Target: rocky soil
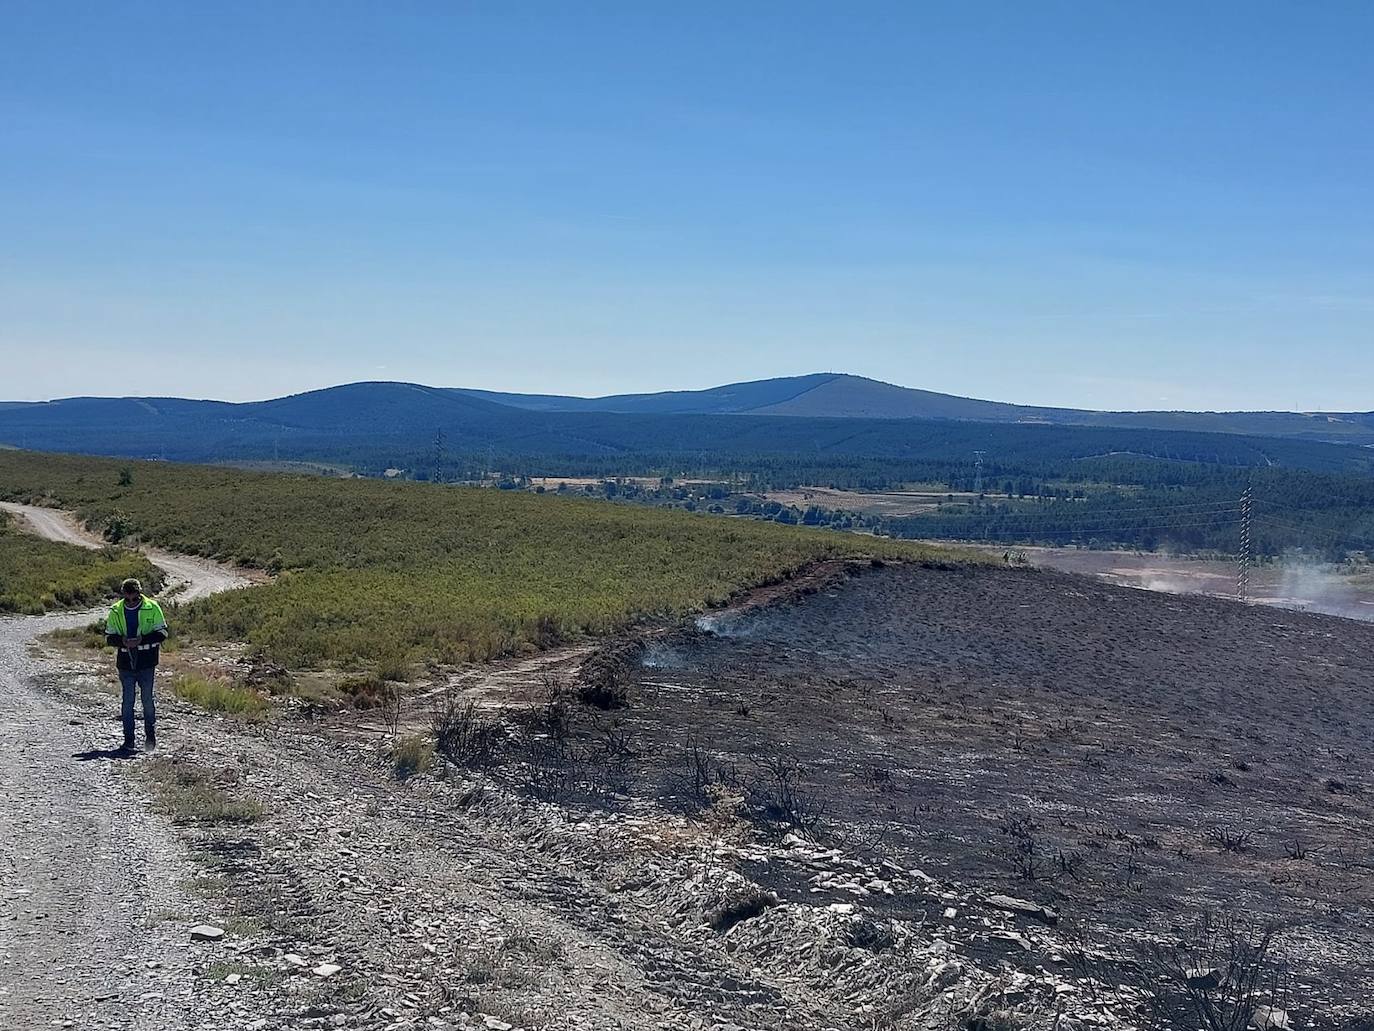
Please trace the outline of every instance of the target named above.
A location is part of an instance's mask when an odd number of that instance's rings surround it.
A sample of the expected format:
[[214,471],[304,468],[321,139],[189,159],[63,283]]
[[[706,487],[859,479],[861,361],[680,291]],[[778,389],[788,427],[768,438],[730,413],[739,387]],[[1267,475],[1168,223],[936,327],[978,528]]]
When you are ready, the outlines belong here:
[[[193,992],[201,948],[191,943],[181,915],[209,908],[186,891],[196,870],[172,828],[126,790],[109,749],[121,736],[116,702],[108,699],[97,709],[68,706],[39,687],[52,668],[33,653],[34,642],[49,631],[88,624],[101,611],[0,619],[0,723],[7,748],[0,770],[0,1023],[7,1027],[74,1026],[136,1028],[200,1027]],[[167,571],[185,596],[246,583],[230,571],[206,568],[194,560],[176,560]],[[85,542],[68,521],[35,522],[56,539]]]

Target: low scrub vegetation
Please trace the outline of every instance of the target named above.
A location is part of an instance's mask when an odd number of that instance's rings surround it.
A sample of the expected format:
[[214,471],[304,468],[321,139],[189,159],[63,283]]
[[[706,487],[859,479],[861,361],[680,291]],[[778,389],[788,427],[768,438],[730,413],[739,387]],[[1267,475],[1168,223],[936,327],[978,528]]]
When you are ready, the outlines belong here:
[[620,629],[642,618],[674,617],[725,601],[742,588],[779,579],[816,560],[853,557],[928,558],[933,549],[852,535],[534,494],[367,480],[339,480],[154,463],[125,463],[92,458],[0,452],[0,497],[50,500],[74,509],[88,524],[110,535],[282,572],[274,584],[213,597],[185,607],[180,624],[192,633],[244,641],[288,666],[364,663],[384,679],[405,679],[414,660],[479,661]]
[[222,679],[206,677],[199,674],[191,673],[177,676],[172,681],[173,692],[180,698],[198,707],[211,712],[234,714],[256,713],[266,709],[269,703],[265,697],[253,689]]
[[394,775],[401,780],[405,780],[419,773],[427,772],[433,767],[435,750],[433,744],[422,735],[408,735],[395,740],[391,752]]
[[1206,910],[1172,940],[1147,940],[1136,947],[1134,956],[1121,960],[1085,943],[1071,949],[1069,958],[1091,995],[1130,1005],[1144,1031],[1171,1031],[1176,1028],[1195,1027],[1215,1031],[1244,1031],[1248,1028],[1287,1028],[1293,978],[1275,943],[1276,926]]
[[217,825],[254,823],[264,815],[264,807],[254,800],[237,797],[233,791],[238,782],[237,772],[232,769],[219,770],[212,773],[186,762],[158,757],[140,765],[136,774],[151,786],[162,809],[179,825]]
[[98,604],[115,596],[121,581],[130,576],[138,577],[154,591],[161,583],[161,573],[140,554],[112,547],[97,551],[41,539],[20,531],[6,512],[0,512],[0,612],[38,614],[56,609]]

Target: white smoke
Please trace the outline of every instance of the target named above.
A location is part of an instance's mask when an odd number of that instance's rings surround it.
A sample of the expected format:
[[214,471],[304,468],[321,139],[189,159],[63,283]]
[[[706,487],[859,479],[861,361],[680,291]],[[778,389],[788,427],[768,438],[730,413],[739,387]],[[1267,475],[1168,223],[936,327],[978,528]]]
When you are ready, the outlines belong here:
[[1294,551],[1285,554],[1279,567],[1280,577],[1275,587],[1273,603],[1284,607],[1306,609],[1367,619],[1374,618],[1369,606],[1363,605],[1351,577],[1351,571],[1345,567],[1316,561],[1302,553]]

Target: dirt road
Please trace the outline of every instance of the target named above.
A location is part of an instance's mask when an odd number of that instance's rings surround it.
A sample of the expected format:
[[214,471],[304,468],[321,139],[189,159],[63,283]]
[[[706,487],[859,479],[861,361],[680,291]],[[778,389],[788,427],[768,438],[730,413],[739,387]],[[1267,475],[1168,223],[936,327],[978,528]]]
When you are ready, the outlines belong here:
[[[42,669],[31,653],[34,638],[56,629],[84,625],[100,614],[93,611],[0,619],[0,730],[8,750],[0,769],[0,1026],[29,1028],[72,1022],[81,1027],[170,1028],[205,1026],[191,994],[191,969],[198,947],[189,943],[189,926],[204,917],[205,900],[189,898],[181,887],[193,872],[172,829],[126,793],[107,751],[119,742],[118,710],[112,699],[108,720],[75,713],[41,690]],[[189,598],[246,584],[244,577],[204,561],[159,555],[154,560],[187,586],[181,596]],[[33,530],[50,539],[86,546],[99,544],[63,512],[5,504]]]
[[[144,553],[169,576],[164,594],[175,594],[179,601],[191,601],[211,594],[246,586],[255,581],[253,577],[208,559],[176,554],[155,548],[143,548]],[[17,517],[22,527],[44,538],[91,549],[103,547],[106,542],[82,526],[70,512],[9,502],[0,502],[0,508]]]
[[24,528],[42,537],[87,548],[100,548],[104,542],[84,529],[69,512],[10,502],[0,502],[0,508],[17,517]]

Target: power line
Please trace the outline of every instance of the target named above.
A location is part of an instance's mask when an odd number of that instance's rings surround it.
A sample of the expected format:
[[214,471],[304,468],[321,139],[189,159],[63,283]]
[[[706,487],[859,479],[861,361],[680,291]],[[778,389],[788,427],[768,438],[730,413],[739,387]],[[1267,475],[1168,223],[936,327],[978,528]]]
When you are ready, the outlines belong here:
[[1354,544],[1364,549],[1374,549],[1374,540],[1351,535],[1339,531],[1288,523],[1267,515],[1261,515],[1256,518],[1270,525],[1291,532],[1304,534],[1312,536],[1324,537],[1337,543]]
[[1056,529],[1010,528],[1012,529],[983,530],[980,535],[985,538],[1013,536],[1022,537],[1077,535],[1097,533],[1118,532],[1129,530],[1139,532],[1162,531],[1206,526],[1211,527],[1235,525],[1242,521],[1238,518],[1225,520],[1140,526],[1136,525]]
[[[1220,508],[1239,511],[1240,505],[1235,499],[1226,501],[1177,503],[1171,504],[1154,504],[1122,508],[1088,509],[1104,515],[1135,512],[1155,512],[1194,509]],[[1065,499],[1051,498],[1052,503],[1077,507],[1090,508],[1085,503]],[[1028,495],[1023,497],[1036,498],[1040,496]]]
[[[1142,515],[1131,517],[1113,518],[1109,513],[1099,513],[1100,521],[1087,521],[1077,524],[1103,530],[1115,529],[1129,529],[1145,525],[1182,525],[1178,520],[1188,520],[1187,525],[1219,524],[1240,521],[1242,509],[1235,508],[1214,512],[1182,512],[1172,516],[1167,513]],[[1072,528],[1072,522],[1061,517],[1040,519],[1008,518],[995,513],[980,514],[979,513],[925,517],[908,517],[905,525],[917,525],[922,522],[943,519],[949,521],[968,521],[981,523],[1033,528],[1042,526]]]
[[1212,508],[1224,511],[1239,511],[1240,506],[1235,500],[1225,502],[1191,503],[1172,505],[1152,505],[1124,508],[1091,509],[1090,511],[1104,515],[1128,514],[1134,512],[1158,512],[1181,511],[1197,509],[1197,514],[1205,514],[1205,510]]

